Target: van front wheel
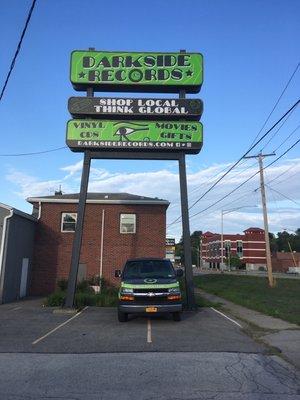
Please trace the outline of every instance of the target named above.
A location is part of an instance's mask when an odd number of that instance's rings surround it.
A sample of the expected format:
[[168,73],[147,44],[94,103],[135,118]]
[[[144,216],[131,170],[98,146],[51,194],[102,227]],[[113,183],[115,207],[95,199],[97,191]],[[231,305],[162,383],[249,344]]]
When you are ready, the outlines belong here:
[[181,321],[181,313],[179,312],[175,312],[171,315],[173,315],[173,320],[176,321]]
[[121,322],[127,322],[128,320],[128,314],[120,311],[118,311],[118,321]]

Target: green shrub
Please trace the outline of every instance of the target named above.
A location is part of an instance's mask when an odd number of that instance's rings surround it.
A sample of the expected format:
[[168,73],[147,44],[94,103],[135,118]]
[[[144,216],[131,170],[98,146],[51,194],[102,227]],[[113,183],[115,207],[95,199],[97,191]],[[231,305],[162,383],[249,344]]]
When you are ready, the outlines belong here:
[[[93,290],[90,286],[90,280],[85,280],[78,283],[75,296],[74,304],[76,308],[82,308],[86,306],[92,306],[109,307],[116,306],[118,301],[118,289],[105,281],[102,281],[101,289],[101,293],[95,294]],[[63,306],[66,295],[66,289],[64,290],[60,289],[48,296],[45,302],[45,305],[50,307],[59,306]],[[60,280],[58,283],[60,288],[63,287],[67,288],[67,280]]]
[[51,294],[47,297],[45,302],[45,306],[52,307],[61,307],[64,303],[66,295],[66,292],[64,291],[59,290]]
[[83,280],[79,282],[78,281],[76,289],[76,293],[88,293],[93,294],[94,292],[92,288],[91,288],[89,283],[88,280]]
[[80,293],[76,293],[75,298],[74,304],[76,308],[82,308],[86,306],[95,306],[96,304],[96,295],[92,293],[90,293],[78,292]]
[[100,282],[101,281],[100,276],[96,275],[97,276],[93,276],[89,278],[88,277],[88,281],[89,285],[95,286],[99,286]]
[[66,279],[61,279],[57,281],[57,285],[60,290],[63,291],[67,290],[68,282],[68,280]]

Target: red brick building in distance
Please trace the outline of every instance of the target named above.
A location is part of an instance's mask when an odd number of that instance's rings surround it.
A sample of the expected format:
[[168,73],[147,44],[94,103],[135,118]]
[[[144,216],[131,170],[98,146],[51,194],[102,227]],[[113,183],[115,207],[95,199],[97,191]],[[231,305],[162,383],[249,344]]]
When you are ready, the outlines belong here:
[[271,259],[273,271],[276,272],[281,272],[285,273],[294,269],[299,270],[300,270],[300,252],[277,252],[273,254],[272,255]]
[[[156,198],[145,197],[123,193],[88,193],[85,212],[79,271],[79,279],[102,275],[104,279],[113,283],[120,283],[114,276],[114,269],[121,269],[127,258],[146,257],[165,257],[166,223],[166,211],[169,205],[168,201]],[[38,218],[35,240],[33,263],[30,281],[30,295],[44,295],[53,292],[56,288],[58,280],[68,278],[70,268],[73,238],[76,223],[79,194],[62,194],[58,192],[55,196],[33,197],[26,200],[33,205],[33,215]]]
[[[264,238],[264,230],[259,228],[251,227],[244,231],[244,235],[238,234],[223,234],[223,264],[228,256],[237,255],[241,260],[247,270],[257,270],[260,268],[266,269],[266,246]],[[202,235],[201,256],[203,267],[210,268],[215,268],[219,269],[221,264],[221,234],[206,232]]]

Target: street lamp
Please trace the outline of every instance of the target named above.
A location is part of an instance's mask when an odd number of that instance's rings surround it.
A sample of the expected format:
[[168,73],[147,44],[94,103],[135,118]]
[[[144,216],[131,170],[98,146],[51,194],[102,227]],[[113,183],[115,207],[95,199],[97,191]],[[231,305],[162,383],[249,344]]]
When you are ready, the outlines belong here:
[[223,216],[232,212],[243,208],[256,207],[258,207],[255,205],[248,205],[244,206],[238,207],[231,209],[225,210],[221,210],[221,263],[220,267],[222,271],[224,267],[223,258],[224,260],[224,242],[223,235],[224,237],[223,230]]

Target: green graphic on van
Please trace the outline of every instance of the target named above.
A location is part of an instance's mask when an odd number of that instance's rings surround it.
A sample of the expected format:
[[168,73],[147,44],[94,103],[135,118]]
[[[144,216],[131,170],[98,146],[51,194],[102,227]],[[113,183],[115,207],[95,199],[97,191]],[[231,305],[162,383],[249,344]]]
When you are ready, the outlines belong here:
[[183,151],[187,153],[198,153],[202,146],[203,137],[202,130],[202,126],[201,122],[187,121],[130,121],[81,119],[69,120],[67,126],[67,134],[66,141],[68,146],[74,151],[83,151],[86,149],[97,150],[106,149],[125,150],[162,151]]

